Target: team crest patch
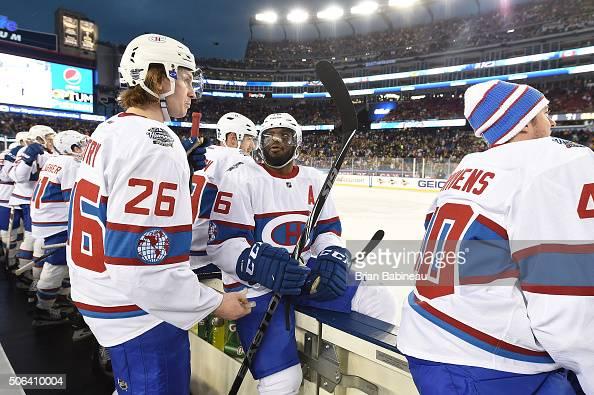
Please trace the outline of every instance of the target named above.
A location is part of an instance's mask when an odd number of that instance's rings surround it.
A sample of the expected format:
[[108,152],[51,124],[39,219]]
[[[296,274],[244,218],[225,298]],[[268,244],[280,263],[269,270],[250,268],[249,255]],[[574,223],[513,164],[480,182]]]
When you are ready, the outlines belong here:
[[149,129],[146,133],[149,138],[153,141],[153,144],[155,144],[167,147],[172,147],[174,141],[173,137],[169,135],[167,131],[161,128],[154,127]]
[[138,255],[143,262],[147,264],[157,264],[163,261],[169,253],[170,247],[170,242],[169,238],[165,232],[159,229],[152,229],[144,232],[139,238],[137,244],[137,251]]
[[217,227],[215,223],[211,221],[212,222],[209,222],[208,234],[208,238],[209,242],[213,241],[216,239],[218,231]]

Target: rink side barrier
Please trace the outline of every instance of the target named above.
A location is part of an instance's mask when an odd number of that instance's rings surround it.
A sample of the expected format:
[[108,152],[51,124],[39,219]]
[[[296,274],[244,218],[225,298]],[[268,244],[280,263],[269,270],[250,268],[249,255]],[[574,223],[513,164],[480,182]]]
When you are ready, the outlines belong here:
[[[341,313],[301,306],[295,311],[296,337],[304,378],[299,395],[311,395],[323,393],[346,393],[347,389],[357,389],[363,393],[373,395],[413,395],[418,394],[408,368],[407,361],[397,348],[397,327],[376,319],[355,312]],[[225,393],[231,385],[242,360],[231,357],[190,331],[191,359],[191,387],[193,392]],[[211,277],[210,269],[202,269],[197,271],[202,283],[222,292],[222,280]],[[242,388],[245,393],[257,393],[256,384],[249,372]],[[207,280],[203,275],[208,272]]]
[[430,192],[438,192],[445,184],[447,179],[419,178],[413,178],[390,176],[360,175],[338,174],[336,181],[336,185],[360,187],[379,188],[383,189],[404,190]]

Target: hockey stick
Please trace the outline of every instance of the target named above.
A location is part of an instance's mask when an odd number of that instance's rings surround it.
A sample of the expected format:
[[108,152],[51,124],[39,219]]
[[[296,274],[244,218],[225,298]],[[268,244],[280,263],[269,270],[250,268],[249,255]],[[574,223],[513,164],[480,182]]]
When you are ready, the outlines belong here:
[[10,210],[8,228],[7,241],[8,241],[5,247],[5,248],[7,267],[10,267],[10,261],[9,259],[12,241],[12,232],[14,224],[15,210],[14,206],[11,206]]
[[[317,221],[344,160],[349,147],[356,132],[358,122],[353,104],[347,89],[339,74],[329,62],[321,61],[316,64],[316,74],[334,101],[339,111],[344,136],[342,148],[329,171],[303,230],[300,235],[292,254],[292,258],[298,259],[310,237],[314,225]],[[268,308],[246,353],[242,364],[230,390],[228,395],[237,395],[250,364],[259,348],[265,333],[277,308],[281,298],[281,294],[275,293],[270,300]]]
[[61,243],[63,244],[59,244],[51,245],[51,248],[55,248],[56,249],[39,257],[24,265],[15,271],[14,274],[17,276],[21,275],[21,274],[30,269],[37,263],[44,261],[49,257],[57,252],[59,248],[65,247],[67,243]]
[[191,137],[196,137],[198,138],[196,142],[187,150],[186,151],[187,156],[189,156],[192,151],[203,143],[203,139],[200,138],[200,132],[199,130],[200,122],[202,114],[198,112],[193,112],[192,114],[192,118]]

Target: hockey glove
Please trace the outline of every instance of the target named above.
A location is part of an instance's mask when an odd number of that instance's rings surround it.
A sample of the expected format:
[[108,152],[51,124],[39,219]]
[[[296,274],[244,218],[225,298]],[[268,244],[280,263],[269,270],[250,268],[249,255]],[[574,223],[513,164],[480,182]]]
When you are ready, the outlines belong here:
[[331,300],[343,295],[347,288],[347,284],[348,270],[351,258],[351,254],[347,249],[337,246],[330,246],[323,250],[316,258],[312,258],[308,261],[308,265],[311,269],[311,273],[307,280],[304,290],[304,294],[309,293],[311,299],[318,301],[324,301]]
[[238,277],[242,280],[252,284],[258,283],[265,287],[283,295],[299,295],[309,273],[310,269],[305,266],[300,266],[298,262],[292,258],[285,248],[274,247],[266,243],[258,242],[251,247],[244,250],[239,257],[236,266],[236,270]]
[[21,146],[17,146],[9,151],[5,156],[4,160],[10,162],[14,163],[16,159],[16,156],[18,152],[22,147]]
[[187,154],[188,160],[192,173],[196,171],[204,169],[206,166],[206,149],[210,144],[209,140],[205,138],[201,144],[199,144],[199,139],[196,137],[191,137],[189,138],[183,138],[181,142]]
[[32,143],[24,150],[22,156],[23,160],[27,165],[31,166],[32,164],[37,158],[40,154],[43,154],[44,150],[43,146],[41,144],[37,143]]

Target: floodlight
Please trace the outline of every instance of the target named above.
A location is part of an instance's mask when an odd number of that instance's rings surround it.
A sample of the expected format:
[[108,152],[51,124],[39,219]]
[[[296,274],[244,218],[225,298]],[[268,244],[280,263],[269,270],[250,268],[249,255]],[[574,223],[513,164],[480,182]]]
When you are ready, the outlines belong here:
[[418,0],[389,0],[389,6],[393,7],[402,8],[410,7],[411,6],[418,2]]
[[360,3],[351,8],[351,14],[366,15],[368,15],[374,13],[378,8],[378,3],[374,1],[364,1]]
[[344,10],[340,7],[336,5],[332,5],[325,8],[327,9],[322,10],[317,13],[317,17],[318,19],[327,20],[337,20],[341,18],[344,14]]
[[287,16],[287,20],[292,23],[302,23],[308,20],[309,16],[308,12],[302,9],[294,9],[289,12]]
[[266,11],[259,13],[255,15],[255,19],[260,22],[272,24],[277,22],[276,21],[278,20],[278,16],[275,12],[270,10],[271,11]]

